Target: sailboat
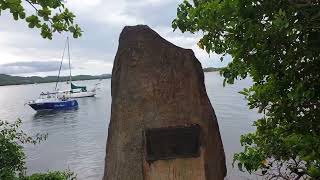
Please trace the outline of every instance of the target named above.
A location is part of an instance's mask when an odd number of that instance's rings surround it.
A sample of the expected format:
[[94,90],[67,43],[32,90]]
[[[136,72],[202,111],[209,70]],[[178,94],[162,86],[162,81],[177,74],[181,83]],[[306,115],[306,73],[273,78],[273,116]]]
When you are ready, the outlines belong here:
[[90,97],[94,97],[96,94],[96,87],[89,91],[88,92],[86,86],[77,86],[72,83],[71,84],[71,92],[70,97],[75,98]]
[[67,96],[59,96],[59,93],[41,93],[39,98],[35,100],[30,101],[27,103],[30,107],[36,111],[40,111],[57,110],[61,110],[74,109],[78,108],[78,103],[76,100],[68,98]]
[[[52,110],[57,110],[74,109],[78,108],[78,104],[77,100],[71,99],[70,92],[61,92],[57,91],[57,87],[59,80],[62,62],[63,60],[66,47],[66,44],[63,53],[61,64],[59,70],[59,71],[56,82],[55,91],[53,92],[41,93],[38,99],[30,101],[27,104],[33,109],[37,111]],[[67,41],[68,43],[68,39],[67,37]],[[70,72],[71,74],[71,69]]]
[[[93,97],[96,95],[97,86],[99,83],[95,85],[95,87],[93,89],[89,90],[88,91],[86,86],[78,86],[74,84],[73,84],[72,80],[71,65],[70,50],[69,39],[67,36],[67,48],[68,52],[69,68],[69,72],[70,72],[69,76],[70,90],[63,91],[67,93],[68,97],[73,98]],[[60,70],[61,70],[62,62],[61,62],[60,66]]]

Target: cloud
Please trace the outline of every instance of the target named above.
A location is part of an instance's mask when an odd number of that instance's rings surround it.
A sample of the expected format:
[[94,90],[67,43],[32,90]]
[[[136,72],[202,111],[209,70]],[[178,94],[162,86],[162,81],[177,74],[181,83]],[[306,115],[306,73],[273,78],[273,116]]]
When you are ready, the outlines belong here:
[[170,27],[163,27],[159,26],[154,28],[159,34],[167,40],[174,44],[183,48],[190,49],[194,51],[195,55],[201,63],[203,67],[223,67],[227,66],[227,64],[231,62],[232,59],[231,56],[226,56],[223,62],[222,63],[220,59],[222,55],[217,54],[213,53],[209,54],[204,50],[199,48],[197,44],[202,36],[200,33],[190,34],[192,33],[186,33],[182,34],[178,31],[172,31],[174,30]]
[[117,27],[125,25],[132,25],[144,23],[144,19],[140,18],[134,14],[128,13],[129,11],[128,10],[132,8],[128,0],[109,0],[108,2],[100,0],[96,0],[92,1],[91,0],[83,1],[86,3],[79,3],[79,1],[75,0],[70,0],[67,4],[68,7],[76,12],[78,12],[79,16],[84,19],[90,19],[90,20],[95,22]]
[[[50,72],[54,71],[58,72],[60,66],[60,62],[58,61],[29,61],[25,62],[17,62],[4,64],[0,65],[0,74],[23,74],[27,73],[46,72]],[[69,68],[68,64],[64,63],[61,68],[63,70],[69,69]]]
[[[66,5],[76,16],[76,21],[84,31],[83,36],[78,39],[71,39],[71,61],[73,68],[72,75],[85,74],[98,74],[111,73],[113,61],[118,47],[118,40],[121,30],[125,25],[146,24],[157,31],[161,36],[180,47],[192,49],[204,67],[213,66],[224,66],[228,61],[221,63],[219,59],[219,55],[213,54],[209,55],[204,51],[198,48],[196,44],[200,38],[201,34],[182,33],[178,31],[173,32],[171,25],[172,21],[176,16],[176,12],[178,5],[183,0],[138,0],[134,1],[130,0],[85,0],[81,1],[75,0],[68,0]],[[24,62],[28,63],[33,62],[43,62],[43,63],[60,61],[66,37],[70,33],[55,34],[52,41],[42,39],[39,29],[30,29],[24,21],[14,21],[10,12],[2,12],[0,19],[2,25],[0,31],[0,73],[4,73],[13,74],[19,72],[31,72],[27,75],[37,74],[46,75],[56,73],[57,69],[53,71],[37,73],[32,71],[38,71],[43,68],[30,67],[19,63]],[[16,63],[13,69],[13,65],[4,67],[3,64],[13,64]]]

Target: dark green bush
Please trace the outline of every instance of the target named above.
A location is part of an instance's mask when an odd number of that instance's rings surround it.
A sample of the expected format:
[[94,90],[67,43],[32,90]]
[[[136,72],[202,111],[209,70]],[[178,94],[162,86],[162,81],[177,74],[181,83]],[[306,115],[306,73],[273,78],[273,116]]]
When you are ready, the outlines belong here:
[[76,179],[75,174],[69,171],[62,172],[60,171],[52,171],[54,172],[40,173],[36,173],[31,175],[31,176],[23,177],[19,180],[72,180]]
[[58,171],[43,173],[35,173],[30,176],[26,176],[26,172],[27,168],[25,166],[25,162],[26,156],[23,150],[23,146],[21,144],[29,143],[36,144],[46,139],[48,134],[38,134],[33,137],[29,136],[24,132],[20,129],[22,122],[21,120],[11,123],[4,121],[0,121],[0,180],[72,180],[76,179],[75,175],[70,171],[64,171],[62,172]]

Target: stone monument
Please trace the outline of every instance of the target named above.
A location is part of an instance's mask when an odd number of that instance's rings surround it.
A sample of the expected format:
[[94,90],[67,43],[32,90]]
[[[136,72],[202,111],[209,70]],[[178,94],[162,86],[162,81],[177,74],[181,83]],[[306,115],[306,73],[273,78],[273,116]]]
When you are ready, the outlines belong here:
[[144,25],[126,26],[121,33],[119,40],[119,46],[115,59],[112,74],[112,100],[111,117],[108,132],[105,166],[104,180],[223,180],[226,174],[225,156],[216,116],[207,95],[204,83],[204,74],[200,63],[195,56],[192,50],[178,47],[164,39],[149,27]]

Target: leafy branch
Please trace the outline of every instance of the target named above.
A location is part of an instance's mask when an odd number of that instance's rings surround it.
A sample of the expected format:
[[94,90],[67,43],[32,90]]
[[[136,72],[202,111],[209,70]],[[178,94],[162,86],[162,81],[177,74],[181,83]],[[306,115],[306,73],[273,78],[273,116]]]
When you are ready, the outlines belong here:
[[81,36],[83,32],[77,23],[76,25],[74,22],[75,15],[71,12],[65,6],[61,0],[23,0],[28,4],[35,10],[35,13],[28,16],[26,15],[25,4],[20,0],[0,0],[0,13],[5,10],[9,10],[15,21],[20,19],[25,20],[28,24],[28,28],[37,28],[41,30],[41,34],[43,38],[52,39],[52,35],[56,32],[60,33],[64,32],[68,32],[72,33],[74,38],[77,38]]
[[254,121],[256,132],[247,134],[241,136],[241,144],[245,150],[234,155],[234,161],[239,169],[251,173],[259,172],[268,179],[320,179],[320,58],[320,0],[254,0],[250,1],[238,0],[186,0],[178,6],[177,18],[173,20],[172,27],[183,32],[203,32],[203,36],[197,45],[209,53],[231,55],[233,59],[229,66],[219,71],[224,78],[224,84],[233,84],[235,80],[250,76],[254,84],[240,92],[247,98],[249,109],[257,109],[258,113],[262,113],[263,117]]
[[20,119],[12,123],[0,120],[0,179],[25,180],[55,179],[56,180],[76,180],[76,175],[69,170],[65,171],[58,171],[43,173],[35,173],[30,176],[26,176],[26,171],[27,169],[25,165],[26,156],[23,150],[22,144],[30,143],[35,145],[47,139],[48,134],[37,134],[34,136],[30,136],[21,129],[22,122]]

